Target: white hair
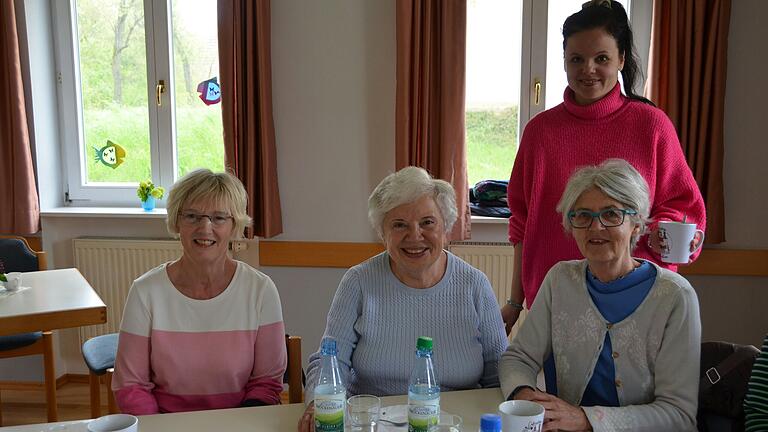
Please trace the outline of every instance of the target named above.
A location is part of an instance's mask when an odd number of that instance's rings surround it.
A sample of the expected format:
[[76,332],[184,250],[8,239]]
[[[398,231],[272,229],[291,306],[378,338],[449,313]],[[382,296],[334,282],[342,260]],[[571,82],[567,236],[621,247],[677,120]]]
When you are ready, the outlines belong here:
[[593,188],[597,189],[612,199],[619,202],[628,208],[636,211],[637,215],[629,215],[630,219],[640,228],[632,237],[630,243],[631,249],[634,249],[640,236],[644,234],[646,226],[649,221],[650,202],[648,185],[643,177],[633,166],[623,159],[609,159],[596,166],[588,166],[577,169],[569,179],[562,196],[557,206],[557,211],[562,214],[562,224],[567,232],[571,232],[572,228],[569,222],[568,213],[573,210],[576,202],[584,192]]
[[433,198],[442,216],[446,232],[450,232],[458,216],[455,192],[453,188],[448,182],[434,178],[424,169],[413,166],[409,166],[389,175],[382,180],[370,195],[368,203],[368,214],[369,220],[375,231],[383,238],[383,221],[386,214],[393,209],[402,205],[414,202],[426,195]]

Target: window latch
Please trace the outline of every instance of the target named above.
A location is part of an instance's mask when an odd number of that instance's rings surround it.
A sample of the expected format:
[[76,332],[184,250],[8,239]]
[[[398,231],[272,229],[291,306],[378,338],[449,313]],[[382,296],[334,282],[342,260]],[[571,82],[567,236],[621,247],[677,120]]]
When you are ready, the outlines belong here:
[[156,102],[157,106],[162,106],[162,95],[165,91],[165,81],[163,80],[159,80],[158,84],[156,86]]

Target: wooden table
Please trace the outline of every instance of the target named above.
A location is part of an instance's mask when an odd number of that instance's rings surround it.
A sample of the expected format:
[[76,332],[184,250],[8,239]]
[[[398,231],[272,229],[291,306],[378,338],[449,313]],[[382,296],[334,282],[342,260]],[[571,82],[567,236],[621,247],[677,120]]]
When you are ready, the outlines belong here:
[[[293,404],[274,406],[204,411],[146,416],[139,416],[139,432],[181,431],[190,432],[204,432],[220,430],[231,432],[296,432],[298,421],[304,410],[304,404]],[[499,388],[447,392],[441,393],[441,409],[452,414],[457,414],[463,418],[463,431],[472,432],[479,429],[480,416],[485,413],[497,413],[498,406],[502,401],[502,395]],[[86,421],[39,425],[27,425],[8,428],[7,431],[28,432],[53,431],[87,432]],[[382,406],[406,404],[407,396],[391,396],[382,398]]]
[[0,299],[0,336],[39,331],[44,331],[44,339],[46,354],[45,381],[54,384],[46,386],[46,396],[49,421],[57,421],[57,414],[55,384],[55,369],[53,363],[53,346],[50,331],[54,330],[106,323],[106,306],[86,280],[76,268],[62,269],[23,273],[21,286],[30,288]]

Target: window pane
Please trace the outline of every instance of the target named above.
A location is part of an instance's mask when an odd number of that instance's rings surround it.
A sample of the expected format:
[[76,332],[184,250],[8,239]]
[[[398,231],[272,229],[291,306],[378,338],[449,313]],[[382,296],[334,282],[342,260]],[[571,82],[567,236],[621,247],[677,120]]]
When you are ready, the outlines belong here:
[[[547,45],[547,56],[545,110],[551,108],[559,104],[563,101],[563,95],[567,85],[567,78],[564,70],[563,53],[563,45],[562,28],[567,17],[579,11],[583,2],[575,2],[572,0],[549,0],[548,4]],[[619,0],[623,7],[627,7],[627,0]]]
[[466,111],[465,115],[469,186],[473,186],[477,182],[484,179],[508,179],[513,165],[518,143],[518,111],[520,92],[522,6],[520,0],[469,0],[467,7],[466,94]]
[[149,125],[147,105],[147,74],[143,4],[142,0],[77,0],[77,30],[79,45],[80,86],[82,97],[82,116],[84,136],[83,151],[86,183],[119,182],[133,183],[150,176]]
[[202,167],[221,172],[224,168],[224,153],[221,106],[217,99],[219,70],[217,28],[217,0],[174,0],[172,4],[172,25],[174,60],[176,125],[178,176],[182,176],[192,170]]

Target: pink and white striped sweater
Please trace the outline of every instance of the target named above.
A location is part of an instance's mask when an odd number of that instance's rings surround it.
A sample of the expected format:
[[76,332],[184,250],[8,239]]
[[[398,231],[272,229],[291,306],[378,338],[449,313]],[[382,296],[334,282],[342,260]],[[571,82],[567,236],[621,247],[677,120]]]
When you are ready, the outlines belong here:
[[[575,241],[571,235],[565,233],[561,217],[556,210],[556,206],[570,177],[577,168],[587,165],[596,165],[610,158],[621,158],[633,165],[645,179],[649,187],[651,206],[650,216],[653,221],[686,219],[704,230],[706,223],[705,205],[698,187],[688,166],[673,125],[664,112],[647,104],[625,98],[618,83],[610,93],[592,104],[581,106],[574,102],[572,89],[566,88],[563,103],[534,117],[525,128],[508,185],[508,202],[511,213],[509,221],[509,241],[514,244],[522,243],[522,284],[527,306],[531,307],[546,273],[557,262],[582,258]],[[660,257],[649,249],[644,236],[632,255],[652,261],[675,272],[676,266],[660,262]]]
[[238,407],[246,400],[257,400],[267,404],[278,404],[287,361],[280,299],[276,287],[269,277],[239,261],[235,274],[229,286],[215,298],[204,300],[192,299],[179,292],[171,283],[166,272],[167,263],[155,268],[134,281],[128,297],[122,320],[113,383],[116,401],[123,412],[136,415]]

